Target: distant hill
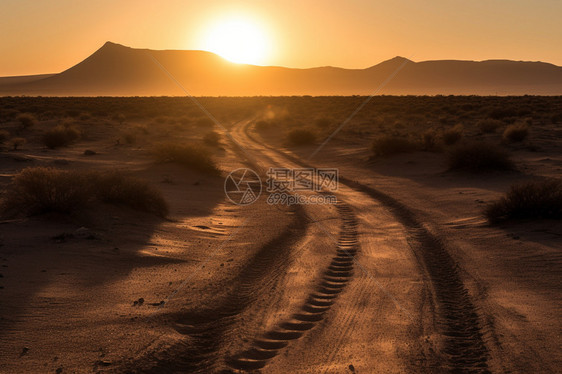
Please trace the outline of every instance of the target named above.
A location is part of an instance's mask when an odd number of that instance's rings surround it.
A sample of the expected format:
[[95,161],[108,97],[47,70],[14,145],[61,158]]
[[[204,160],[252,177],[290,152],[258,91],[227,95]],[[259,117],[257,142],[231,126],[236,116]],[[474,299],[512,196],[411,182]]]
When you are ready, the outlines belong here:
[[429,95],[441,94],[484,95],[562,95],[562,67],[542,62],[526,62],[503,60],[490,60],[481,62],[448,60],[416,62],[400,57],[396,57],[365,69],[347,69],[332,67],[322,67],[305,69],[237,64],[232,63],[212,53],[203,51],[161,50],[135,49],[107,41],[100,49],[80,63],[58,74],[0,78],[0,95],[87,96],[163,96],[186,95],[155,61],[156,59],[191,95],[202,96],[306,95],[368,95],[374,93],[381,84],[400,68],[399,72],[378,94],[400,94]]

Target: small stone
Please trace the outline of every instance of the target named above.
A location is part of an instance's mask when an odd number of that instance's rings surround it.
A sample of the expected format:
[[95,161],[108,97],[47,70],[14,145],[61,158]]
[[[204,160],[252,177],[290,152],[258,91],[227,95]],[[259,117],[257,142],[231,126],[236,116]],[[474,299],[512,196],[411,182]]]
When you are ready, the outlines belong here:
[[355,369],[353,365],[351,363],[348,367],[350,371],[354,373],[355,371]]
[[87,149],[87,150],[84,151],[84,155],[90,156],[95,155],[98,153],[92,150]]

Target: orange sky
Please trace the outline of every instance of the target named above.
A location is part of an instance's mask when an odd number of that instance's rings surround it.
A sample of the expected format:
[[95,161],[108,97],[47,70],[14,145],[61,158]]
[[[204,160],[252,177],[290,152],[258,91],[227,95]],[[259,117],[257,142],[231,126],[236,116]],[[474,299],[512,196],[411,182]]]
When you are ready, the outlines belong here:
[[235,16],[250,19],[263,29],[270,49],[262,64],[301,67],[330,65],[351,68],[364,68],[398,55],[409,57],[416,61],[438,59],[462,59],[479,60],[488,59],[539,60],[562,65],[562,0],[430,0],[352,0],[346,1],[320,0],[189,1],[173,0],[154,1],[132,0],[48,0],[0,0],[0,76],[59,72],[81,61],[108,40],[133,47],[160,49],[205,49],[203,41],[208,30],[217,20]]

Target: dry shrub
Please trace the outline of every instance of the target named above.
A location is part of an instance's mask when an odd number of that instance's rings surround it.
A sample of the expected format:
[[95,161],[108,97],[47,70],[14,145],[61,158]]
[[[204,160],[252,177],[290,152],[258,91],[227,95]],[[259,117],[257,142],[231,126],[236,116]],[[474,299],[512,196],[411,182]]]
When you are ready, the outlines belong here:
[[507,153],[498,147],[497,145],[483,142],[484,143],[471,143],[460,145],[450,150],[448,162],[450,170],[454,170],[467,171],[475,173],[491,171],[504,171],[514,169],[514,165]]
[[221,137],[219,133],[215,131],[211,131],[204,135],[203,140],[204,143],[210,146],[219,146]]
[[310,130],[306,129],[298,128],[300,129],[293,129],[288,133],[287,138],[290,144],[297,146],[309,145],[314,143],[316,139],[315,133]]
[[562,219],[562,181],[555,179],[548,179],[546,180],[529,182],[512,186],[509,192],[503,197],[497,201],[489,205],[484,212],[485,215],[491,223],[496,223],[508,220],[535,219]]
[[315,120],[315,125],[320,128],[327,128],[331,126],[332,122],[333,121],[328,118],[323,117]]
[[265,131],[270,129],[274,125],[270,122],[265,120],[259,120],[261,121],[257,121],[255,125],[255,129],[258,131]]
[[448,145],[452,145],[457,143],[460,139],[462,139],[464,129],[462,125],[458,124],[453,127],[445,130],[443,133],[443,140],[444,144]]
[[417,143],[407,138],[391,135],[385,135],[379,137],[375,139],[372,145],[372,149],[374,156],[380,156],[384,157],[396,154],[413,152],[419,149]]
[[489,118],[488,119],[484,119],[477,122],[476,125],[481,132],[484,133],[493,133],[504,124],[503,123],[502,121]]
[[434,151],[439,150],[439,146],[437,140],[437,135],[436,131],[432,129],[428,129],[423,133],[421,138],[423,150],[428,151]]
[[190,169],[210,174],[219,175],[220,171],[213,160],[208,149],[195,145],[187,145],[175,143],[162,143],[153,148],[153,154],[156,161],[161,162],[170,162],[179,164]]
[[85,209],[94,203],[104,202],[115,205],[120,205],[166,217],[168,210],[167,204],[159,192],[144,181],[115,172],[87,171],[68,171],[51,168],[39,167],[25,169],[15,176],[6,194],[3,204],[3,210],[15,214],[22,214],[32,215],[50,212],[71,213]]
[[67,146],[80,137],[80,131],[72,125],[68,124],[59,125],[47,131],[43,134],[42,141],[45,146],[51,149],[54,149],[60,147]]
[[9,132],[4,130],[0,130],[0,144],[3,144],[9,138],[10,134]]
[[21,127],[25,129],[29,128],[33,126],[37,123],[37,120],[35,116],[30,113],[22,113],[16,117],[17,121],[19,122]]
[[25,138],[17,137],[16,138],[12,138],[9,143],[14,151],[18,149],[20,147],[27,143],[27,141]]
[[517,124],[509,125],[504,131],[502,137],[504,141],[509,142],[520,142],[524,140],[528,137],[529,133],[529,128],[527,124],[521,123],[515,123]]

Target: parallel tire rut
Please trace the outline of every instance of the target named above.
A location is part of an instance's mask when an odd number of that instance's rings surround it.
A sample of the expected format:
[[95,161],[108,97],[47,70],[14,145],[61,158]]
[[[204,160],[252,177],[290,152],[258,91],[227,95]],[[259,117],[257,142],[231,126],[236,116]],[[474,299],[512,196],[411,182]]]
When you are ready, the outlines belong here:
[[298,312],[294,313],[290,318],[280,322],[272,329],[259,338],[255,339],[250,348],[235,355],[227,360],[227,364],[233,369],[245,371],[260,369],[267,365],[269,360],[276,356],[288,345],[289,341],[298,339],[319,323],[330,309],[353,275],[355,257],[359,249],[357,223],[354,213],[350,207],[340,202],[337,207],[343,221],[335,254],[330,264],[327,268],[315,289],[310,293]]
[[[424,267],[430,279],[440,324],[440,331],[445,338],[445,345],[440,351],[443,369],[455,372],[482,373],[488,373],[489,369],[487,364],[489,353],[484,342],[479,316],[474,305],[457,269],[457,265],[440,240],[421,224],[416,218],[414,213],[401,203],[387,194],[340,175],[339,179],[341,183],[357,191],[363,192],[387,207],[407,230],[416,244],[415,253]],[[313,167],[300,159],[276,149],[257,139],[249,130],[250,123],[243,128],[245,135],[253,141],[303,167]]]

